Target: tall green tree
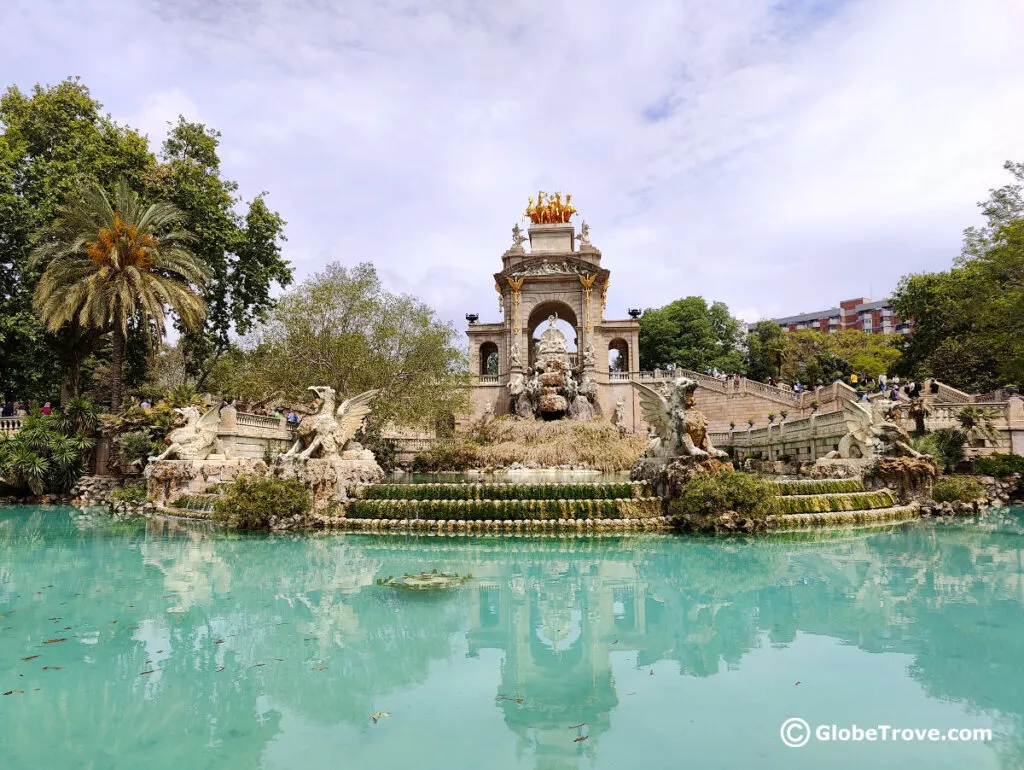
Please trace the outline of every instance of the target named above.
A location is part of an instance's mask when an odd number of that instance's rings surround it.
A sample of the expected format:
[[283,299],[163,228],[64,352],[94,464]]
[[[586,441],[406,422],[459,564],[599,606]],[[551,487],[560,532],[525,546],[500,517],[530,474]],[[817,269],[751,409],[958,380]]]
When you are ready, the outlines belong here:
[[782,355],[781,377],[787,382],[800,381],[813,387],[828,384],[855,372],[862,376],[876,377],[891,370],[900,355],[892,337],[853,330],[825,333],[815,330],[801,330],[785,334],[785,345]]
[[[185,213],[184,227],[200,236],[194,248],[214,277],[203,291],[210,310],[202,327],[183,335],[190,375],[201,381],[212,365],[230,346],[231,330],[244,333],[272,307],[274,284],[285,285],[291,281],[291,270],[281,254],[284,222],[260,194],[247,203],[239,197],[237,183],[223,178],[217,153],[220,135],[211,128],[181,119],[170,130],[159,162],[150,150],[146,138],[112,120],[78,79],[69,79],[51,87],[37,86],[27,94],[12,86],[0,98],[0,351],[0,393],[18,399],[55,399],[59,385],[62,402],[79,392],[80,376],[107,368],[112,350],[109,340],[93,330],[67,327],[48,333],[33,311],[32,301],[40,271],[28,266],[32,235],[55,219],[59,207],[81,188],[97,183],[110,195],[121,177],[147,200],[171,200]],[[144,378],[148,334],[129,326],[127,353],[133,375]]]
[[731,315],[726,303],[716,302],[710,305],[700,296],[691,296],[673,302],[661,308],[646,310],[640,320],[639,343],[641,369],[663,368],[672,364],[699,371],[712,368],[731,373],[746,371],[746,364],[741,347],[743,339],[743,324]]
[[35,290],[34,305],[50,332],[66,327],[112,333],[111,382],[111,409],[120,409],[125,346],[130,323],[147,330],[158,344],[164,335],[167,307],[171,308],[186,327],[195,328],[201,323],[206,307],[195,290],[203,286],[210,272],[189,247],[195,238],[180,227],[184,213],[167,201],[145,205],[125,180],[120,180],[112,202],[100,186],[93,185],[59,210],[57,220],[39,232],[31,263],[44,269]]
[[1013,183],[991,190],[989,199],[978,204],[985,218],[984,226],[966,229],[962,253],[949,271],[908,275],[903,278],[894,297],[895,310],[904,318],[914,318],[914,332],[904,343],[902,372],[921,378],[933,376],[964,390],[987,391],[1009,383],[1020,384],[1024,379],[1024,164],[1007,162],[1004,167],[1013,176]]
[[770,377],[779,377],[784,353],[786,346],[786,334],[775,322],[764,320],[757,323],[754,329],[746,335],[747,361],[747,377],[764,382]]
[[335,262],[282,297],[265,322],[244,343],[245,352],[232,352],[223,357],[212,379],[221,390],[257,402],[275,394],[297,400],[308,398],[307,387],[318,383],[332,386],[345,398],[376,387],[383,390],[373,406],[376,426],[390,419],[404,425],[430,425],[464,409],[466,362],[459,345],[459,333],[449,324],[439,320],[432,309],[413,297],[386,292],[372,264],[362,264],[348,269]]
[[153,193],[175,203],[184,213],[183,225],[197,236],[195,251],[209,268],[212,278],[203,292],[208,311],[203,325],[193,330],[181,325],[188,372],[196,379],[196,386],[202,388],[214,365],[232,346],[232,334],[244,335],[263,319],[274,303],[271,295],[274,283],[284,288],[292,282],[292,270],[281,254],[285,221],[266,205],[264,192],[245,204],[239,195],[237,182],[222,177],[218,152],[221,134],[201,124],[188,122],[181,116],[164,142],[161,155],[162,165],[154,176]]
[[80,188],[95,183],[110,191],[121,177],[140,181],[155,162],[144,137],[102,114],[101,106],[78,79],[68,79],[51,87],[35,86],[28,94],[12,86],[0,98],[0,351],[0,391],[13,398],[55,399],[61,387],[61,400],[66,402],[78,389],[78,375],[84,360],[98,339],[93,331],[64,327],[48,334],[31,307],[39,270],[30,266],[33,234],[56,218],[59,207]]

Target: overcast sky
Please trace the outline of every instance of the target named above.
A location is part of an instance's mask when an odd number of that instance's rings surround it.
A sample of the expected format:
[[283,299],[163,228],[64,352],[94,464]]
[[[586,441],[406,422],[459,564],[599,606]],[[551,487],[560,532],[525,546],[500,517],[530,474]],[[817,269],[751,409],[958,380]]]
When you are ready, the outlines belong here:
[[730,0],[523,2],[516,0],[0,0],[0,81],[25,88],[78,74],[116,119],[143,130],[157,146],[178,113],[220,129],[224,170],[248,198],[264,189],[288,223],[286,253],[302,279],[329,261],[374,261],[390,289],[414,293],[461,327],[469,310],[490,321],[499,319],[491,277],[529,198],[539,189],[570,191],[612,276],[607,317],[625,317],[627,307],[655,307],[692,293],[723,302],[747,320],[814,310],[853,296],[886,297],[904,273],[947,268],[959,251],[963,227],[977,223],[976,202],[1007,180],[1002,161],[1024,159],[1024,4],[1018,0],[893,0],[837,2]]

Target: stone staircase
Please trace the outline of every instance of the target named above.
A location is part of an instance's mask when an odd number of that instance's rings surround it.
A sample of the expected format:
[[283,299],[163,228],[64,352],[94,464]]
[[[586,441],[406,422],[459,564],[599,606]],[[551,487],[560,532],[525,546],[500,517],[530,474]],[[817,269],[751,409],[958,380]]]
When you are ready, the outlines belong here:
[[375,484],[354,491],[359,495],[348,502],[343,518],[332,520],[334,526],[369,532],[411,531],[415,532],[461,534],[500,532],[526,533],[568,531],[587,533],[599,531],[658,530],[667,527],[669,521],[661,516],[661,501],[642,483],[625,482],[621,483],[577,483],[525,484],[479,483]]
[[779,514],[768,517],[768,528],[772,530],[786,530],[819,527],[857,525],[866,526],[883,524],[917,518],[919,514],[918,505],[900,505],[894,493],[888,489],[866,491],[860,479],[832,479],[822,480],[778,481],[781,501]]

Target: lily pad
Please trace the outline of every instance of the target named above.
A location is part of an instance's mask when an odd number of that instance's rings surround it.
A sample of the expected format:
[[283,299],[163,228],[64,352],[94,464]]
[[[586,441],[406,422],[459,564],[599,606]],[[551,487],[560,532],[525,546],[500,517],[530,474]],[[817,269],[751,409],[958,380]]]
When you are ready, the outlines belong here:
[[378,579],[376,584],[380,585],[418,591],[446,590],[460,587],[473,577],[470,573],[464,576],[456,573],[446,573],[435,570],[415,574],[405,573],[400,579],[390,575],[385,579]]

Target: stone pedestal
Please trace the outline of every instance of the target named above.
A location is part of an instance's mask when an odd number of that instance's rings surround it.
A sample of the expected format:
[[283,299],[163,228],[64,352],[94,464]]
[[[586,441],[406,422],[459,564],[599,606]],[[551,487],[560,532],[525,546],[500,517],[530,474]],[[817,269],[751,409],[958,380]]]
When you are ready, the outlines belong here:
[[574,252],[574,226],[570,223],[559,223],[555,224],[535,224],[528,229],[531,249],[531,255],[545,252]]
[[313,512],[320,512],[347,501],[349,486],[381,482],[385,475],[371,451],[363,449],[349,449],[342,452],[340,457],[315,458],[307,460],[281,458],[273,470],[274,475],[284,478],[296,478],[312,492]]
[[632,481],[644,481],[667,506],[669,500],[678,498],[687,482],[699,476],[712,475],[733,470],[732,463],[711,457],[678,456],[669,458],[645,457],[641,458],[634,464],[630,477]]
[[212,456],[202,460],[157,460],[149,462],[143,474],[146,481],[148,500],[160,506],[172,505],[183,494],[204,494],[214,484],[229,483],[241,475],[263,475],[267,473],[267,466],[263,460],[247,458],[227,459]]

